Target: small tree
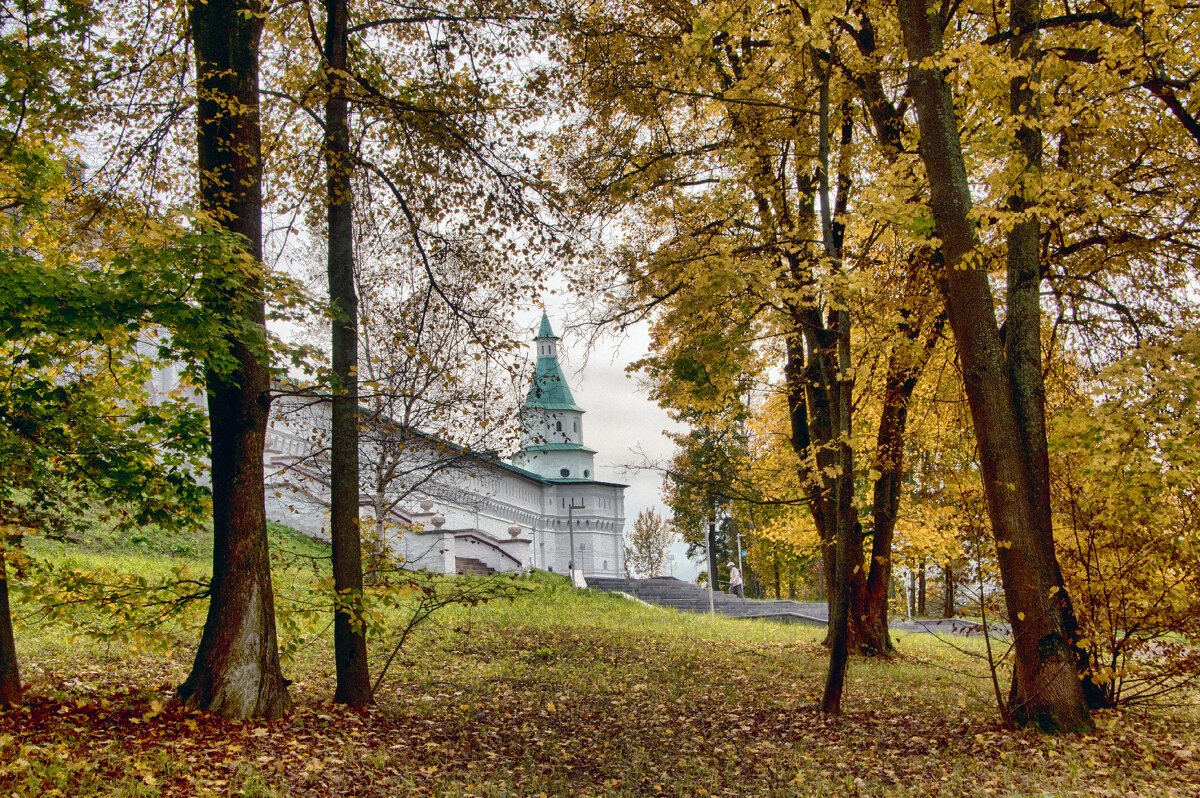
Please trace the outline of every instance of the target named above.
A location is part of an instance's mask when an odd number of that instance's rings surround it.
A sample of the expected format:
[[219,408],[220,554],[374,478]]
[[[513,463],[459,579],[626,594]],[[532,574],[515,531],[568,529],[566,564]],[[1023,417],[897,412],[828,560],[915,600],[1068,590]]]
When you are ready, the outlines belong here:
[[[17,140],[2,152],[0,194],[21,199],[0,216],[0,360],[5,364],[0,385],[0,623],[0,704],[16,704],[21,695],[15,643],[8,611],[8,567],[20,576],[17,586],[50,596],[56,591],[21,573],[28,560],[17,548],[25,534],[41,534],[66,540],[79,535],[99,508],[124,531],[147,524],[176,528],[201,527],[210,507],[210,491],[196,482],[208,449],[208,423],[200,409],[178,393],[156,395],[149,385],[154,368],[164,361],[208,359],[220,364],[229,358],[223,338],[231,328],[226,318],[201,308],[195,300],[199,274],[240,274],[246,265],[238,243],[228,235],[158,219],[145,226],[136,242],[119,223],[113,208],[80,188],[72,161],[43,146],[30,147]],[[111,599],[97,602],[105,610],[115,605]]]
[[628,575],[636,575],[646,579],[664,575],[669,563],[668,547],[680,538],[672,523],[662,518],[656,510],[652,508],[639,512],[631,530],[626,534],[625,551],[626,571]]
[[1200,374],[1200,336],[1189,331],[1168,344],[1143,347],[1108,367],[1051,419],[1051,484],[1058,529],[1057,544],[1068,589],[1077,597],[1081,634],[1079,645],[1088,655],[1089,675],[1110,703],[1142,703],[1200,682],[1200,658],[1195,647],[1200,638],[1200,478],[1200,410],[1197,403],[1197,379]]

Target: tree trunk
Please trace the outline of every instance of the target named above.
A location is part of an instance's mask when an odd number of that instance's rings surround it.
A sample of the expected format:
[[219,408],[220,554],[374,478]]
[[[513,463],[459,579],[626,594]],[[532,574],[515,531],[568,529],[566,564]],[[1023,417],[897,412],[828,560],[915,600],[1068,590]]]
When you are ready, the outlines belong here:
[[[873,647],[884,655],[894,650],[887,629],[889,597],[895,598],[895,585],[892,579],[891,551],[903,475],[903,445],[906,428],[908,404],[920,375],[941,336],[946,317],[943,312],[935,321],[923,348],[915,360],[895,353],[890,358],[876,446],[875,468],[880,474],[873,487],[871,563],[865,593],[866,617],[863,647]],[[879,57],[875,27],[864,6],[858,7],[859,24],[850,32],[863,58],[857,61],[850,74],[867,109],[885,160],[897,165],[905,149],[905,111],[891,101],[878,65],[884,61]],[[926,284],[932,252],[923,246],[911,259],[904,289],[919,296]],[[921,329],[905,319],[901,326],[911,343],[916,343]]]
[[[830,437],[826,440],[833,448],[838,475],[833,481],[833,518],[826,517],[836,536],[835,551],[836,577],[829,604],[829,663],[821,704],[822,711],[827,714],[840,714],[852,625],[857,631],[863,615],[857,610],[851,619],[852,606],[859,611],[865,592],[865,576],[862,566],[862,538],[854,504],[854,465],[851,441],[852,387],[850,351],[850,316],[840,289],[835,295],[829,315],[827,350],[823,359],[825,395],[830,401]],[[829,179],[830,127],[830,68],[824,67],[820,86],[818,126],[818,188],[821,198],[821,228],[825,254],[831,261],[835,272],[841,272],[841,243],[834,228]],[[843,190],[836,201],[840,211],[844,211],[847,193]],[[849,127],[843,127],[843,155],[847,154]],[[822,69],[819,57],[811,51],[814,68]],[[844,116],[849,116],[849,109],[844,109]],[[848,177],[843,188],[848,189]]]
[[971,200],[952,95],[943,73],[931,63],[941,52],[940,21],[925,0],[899,0],[901,26],[910,61],[909,88],[917,109],[920,129],[920,153],[930,179],[931,205],[944,263],[943,285],[948,318],[956,340],[979,450],[982,474],[1015,643],[1015,721],[1055,732],[1090,730],[1093,726],[1076,668],[1077,659],[1064,629],[1057,562],[1034,500],[1044,494],[1028,452],[1013,442],[1023,442],[1014,393],[997,322],[985,264],[980,261],[970,217]]
[[[904,473],[903,451],[909,404],[921,374],[941,337],[945,321],[944,312],[934,321],[919,355],[915,357],[894,351],[889,361],[875,452],[875,469],[880,473],[873,485],[872,519],[873,529],[870,567],[867,579],[865,603],[868,608],[866,620],[865,644],[873,646],[878,653],[889,654],[894,650],[888,631],[889,591],[893,594],[891,553]],[[923,253],[911,260],[910,281],[916,281],[927,264],[927,256]],[[911,344],[918,340],[919,328],[905,320],[902,330]]]
[[0,540],[0,707],[12,707],[20,704],[22,692],[10,608],[4,543]]
[[782,599],[781,586],[781,572],[777,548],[774,549],[774,568],[773,572],[774,580],[774,586],[775,596],[777,600]]
[[326,104],[325,151],[327,174],[328,230],[328,275],[330,299],[333,310],[332,331],[332,365],[335,388],[332,400],[331,443],[331,510],[330,521],[335,599],[334,632],[336,683],[334,701],[354,707],[366,706],[372,699],[367,654],[364,614],[359,489],[357,296],[354,282],[352,176],[346,91],[348,0],[326,0],[327,20],[325,46],[326,71],[329,92]]
[[894,355],[890,360],[878,430],[874,465],[879,474],[873,485],[872,519],[873,525],[871,559],[865,590],[864,646],[870,647],[876,653],[887,655],[894,651],[888,628],[888,593],[892,576],[891,556],[903,474],[903,440],[907,418],[908,402],[917,383],[916,373],[908,373],[901,367],[898,356]]
[[[1038,61],[1041,0],[1017,0],[1011,5],[1010,26],[1014,33],[1010,43],[1010,54],[1014,61],[1028,65],[1029,74],[1015,74],[1010,80],[1010,114],[1020,120],[1016,134],[1014,189],[1009,197],[1009,209],[1022,218],[1007,235],[1007,300],[1005,348],[1021,441],[1031,470],[1041,555],[1052,566],[1050,576],[1056,585],[1055,600],[1069,648],[1076,655],[1076,668],[1084,677],[1082,685],[1090,708],[1102,708],[1111,704],[1104,691],[1090,678],[1088,652],[1074,645],[1079,636],[1079,626],[1058,563],[1054,545],[1049,480],[1049,465],[1045,413],[1045,392],[1042,365],[1041,306],[1040,218],[1031,210],[1037,207],[1043,158],[1043,138],[1039,122],[1039,99],[1035,88],[1040,79]],[[1014,682],[1014,711],[1024,702]]]
[[[283,716],[291,706],[279,663],[264,504],[263,452],[269,405],[269,386],[261,278],[250,275],[231,287],[225,278],[207,290],[209,307],[218,315],[243,322],[252,331],[232,338],[229,343],[236,365],[229,374],[208,366],[206,376],[211,434],[214,546],[209,611],[191,673],[178,691],[184,704],[232,718]],[[261,170],[258,107],[258,49],[262,23],[259,4],[240,0],[210,0],[190,5],[189,14],[196,53],[198,97],[198,158],[201,208],[210,219],[243,236],[254,260],[261,261]]]
[[837,521],[836,560],[838,572],[835,581],[836,592],[830,596],[829,609],[829,664],[821,704],[822,711],[827,714],[840,714],[850,643],[850,616],[854,588],[852,564],[856,560],[861,563],[862,542],[861,529],[855,517],[854,498],[853,452],[850,444],[851,428],[850,331],[849,312],[838,309],[836,327],[839,374],[837,386],[838,432],[841,443],[839,449],[840,473],[836,481],[838,506]]
[[953,618],[956,612],[955,603],[955,581],[953,569],[951,564],[948,561],[943,567],[943,611],[942,616],[945,618]]
[[920,562],[919,569],[917,573],[917,614],[923,617],[926,613],[926,562],[923,558]]

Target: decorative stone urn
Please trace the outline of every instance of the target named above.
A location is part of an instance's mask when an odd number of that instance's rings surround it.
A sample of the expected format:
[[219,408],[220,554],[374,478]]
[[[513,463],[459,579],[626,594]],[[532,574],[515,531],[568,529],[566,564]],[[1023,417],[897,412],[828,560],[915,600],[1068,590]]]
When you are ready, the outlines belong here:
[[520,534],[522,529],[520,525],[515,522],[507,528],[510,536],[514,540],[518,538]]
[[440,530],[447,520],[443,513],[436,513],[430,520],[431,524],[438,530]]

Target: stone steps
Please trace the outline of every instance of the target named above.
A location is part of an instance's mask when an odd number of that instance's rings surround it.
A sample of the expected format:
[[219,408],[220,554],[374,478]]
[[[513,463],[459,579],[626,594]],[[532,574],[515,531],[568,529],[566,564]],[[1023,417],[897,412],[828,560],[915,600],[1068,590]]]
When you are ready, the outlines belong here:
[[[589,588],[630,594],[645,602],[686,612],[709,613],[709,595],[705,587],[670,577],[662,577],[641,580],[631,579],[591,577],[587,580]],[[782,600],[745,600],[723,593],[713,593],[713,612],[730,617],[755,618],[820,625],[827,625],[827,606],[823,603],[808,603]]]
[[495,574],[495,570],[489,567],[478,559],[465,557],[455,557],[455,571],[457,575],[464,576],[471,576],[486,577]]

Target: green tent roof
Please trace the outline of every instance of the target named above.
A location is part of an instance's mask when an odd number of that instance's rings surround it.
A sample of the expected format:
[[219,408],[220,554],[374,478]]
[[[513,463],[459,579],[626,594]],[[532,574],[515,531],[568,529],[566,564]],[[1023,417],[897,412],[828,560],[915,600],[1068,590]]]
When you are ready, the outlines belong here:
[[580,451],[595,454],[596,450],[587,447],[581,444],[573,443],[544,442],[542,443],[531,443],[523,447],[520,451],[525,452],[539,451],[543,452],[556,451]]
[[542,339],[549,338],[557,340],[559,338],[554,333],[547,315],[544,310],[537,335],[537,339]]
[[[525,407],[555,411],[560,410],[584,412],[582,408],[575,404],[568,384],[562,373],[556,356],[540,356],[536,362],[535,374],[525,401]],[[553,331],[547,315],[544,310],[536,339],[559,339]]]
[[525,407],[552,410],[566,410],[582,412],[584,410],[575,404],[571,392],[555,357],[539,357],[536,364],[535,374],[525,401]]

